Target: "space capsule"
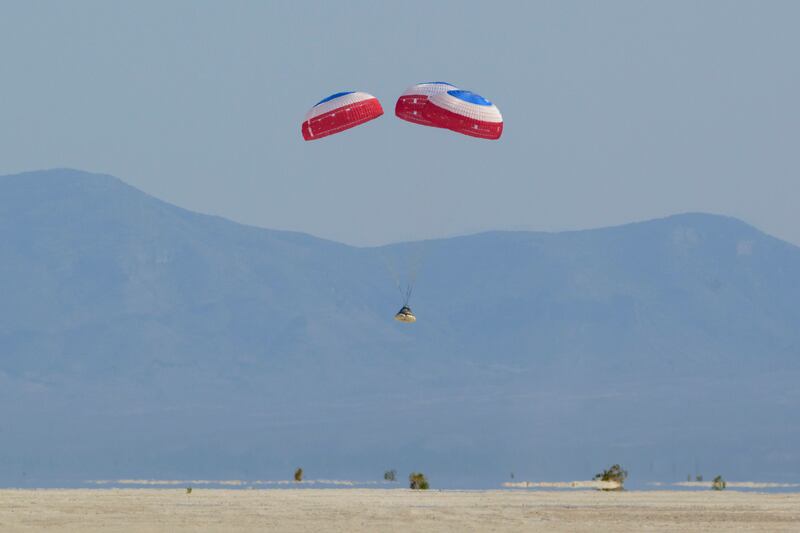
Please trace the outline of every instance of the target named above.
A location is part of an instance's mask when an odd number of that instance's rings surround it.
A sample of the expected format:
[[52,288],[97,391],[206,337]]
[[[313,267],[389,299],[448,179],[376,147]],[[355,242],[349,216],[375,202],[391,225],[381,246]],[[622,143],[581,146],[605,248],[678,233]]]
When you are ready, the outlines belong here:
[[416,317],[408,306],[403,306],[400,310],[395,316],[395,320],[402,322],[408,323],[412,323],[416,321]]

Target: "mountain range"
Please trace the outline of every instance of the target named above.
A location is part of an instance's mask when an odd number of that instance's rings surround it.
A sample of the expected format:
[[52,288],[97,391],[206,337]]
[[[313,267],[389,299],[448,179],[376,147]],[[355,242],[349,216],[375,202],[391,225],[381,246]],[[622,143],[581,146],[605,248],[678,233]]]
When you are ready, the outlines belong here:
[[[736,219],[696,212],[615,227],[558,233],[500,232],[366,248],[348,246],[299,233],[258,228],[184,210],[150,196],[110,176],[59,168],[0,177],[0,485],[71,485],[95,478],[286,479],[301,465],[309,477],[372,480],[390,468],[425,471],[434,487],[494,487],[510,479],[551,480],[585,479],[614,462],[629,468],[632,483],[686,479],[687,474],[723,475],[729,479],[797,481],[800,474],[800,249]],[[417,279],[410,304],[419,321],[403,325],[391,319],[403,302],[397,286]]]

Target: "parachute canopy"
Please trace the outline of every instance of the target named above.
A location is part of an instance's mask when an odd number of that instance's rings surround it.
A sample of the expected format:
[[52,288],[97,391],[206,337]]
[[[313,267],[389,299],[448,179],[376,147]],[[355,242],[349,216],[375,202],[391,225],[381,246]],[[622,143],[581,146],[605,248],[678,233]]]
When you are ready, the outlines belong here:
[[422,110],[423,117],[435,125],[463,134],[486,139],[499,139],[503,129],[503,120],[499,110],[492,102],[473,92],[458,89],[454,89],[435,94],[430,97]]
[[422,111],[431,96],[451,90],[458,89],[454,85],[444,82],[426,82],[411,86],[398,98],[395,108],[395,114],[397,117],[412,123],[428,126],[437,127],[441,127],[424,117]]
[[307,114],[301,128],[303,138],[308,141],[317,139],[341,132],[369,121],[383,115],[383,110],[377,98],[365,92],[351,92],[336,93],[318,102]]
[[416,321],[416,318],[408,306],[403,306],[399,312],[395,316],[395,320],[406,323],[412,323]]

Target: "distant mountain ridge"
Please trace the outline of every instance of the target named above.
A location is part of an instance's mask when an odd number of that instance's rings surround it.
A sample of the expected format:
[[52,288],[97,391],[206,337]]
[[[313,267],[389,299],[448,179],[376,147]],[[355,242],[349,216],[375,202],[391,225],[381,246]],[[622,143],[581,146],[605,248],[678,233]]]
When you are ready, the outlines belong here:
[[[687,469],[702,468],[751,478],[794,479],[800,478],[800,431],[795,413],[800,405],[800,250],[733,218],[693,213],[610,228],[560,233],[500,232],[360,249],[298,233],[257,228],[187,211],[149,196],[109,176],[59,169],[0,177],[0,484],[73,483],[81,479],[119,477],[270,478],[301,464],[316,477],[371,478],[390,468],[424,470],[437,486],[497,486],[511,470],[528,479],[578,479],[612,462],[625,462],[634,480],[684,479]],[[422,259],[412,306],[420,320],[410,327],[391,320],[400,303],[389,266],[419,255]]]

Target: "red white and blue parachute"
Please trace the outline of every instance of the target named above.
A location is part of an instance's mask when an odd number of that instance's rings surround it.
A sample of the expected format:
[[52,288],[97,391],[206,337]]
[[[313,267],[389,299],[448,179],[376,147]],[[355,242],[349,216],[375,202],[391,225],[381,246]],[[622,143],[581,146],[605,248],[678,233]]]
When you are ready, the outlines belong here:
[[307,114],[301,128],[303,138],[307,141],[317,139],[341,132],[374,119],[382,115],[383,110],[377,98],[365,92],[351,92],[336,93],[318,102]]
[[431,96],[451,90],[458,89],[454,85],[444,82],[426,82],[411,86],[398,98],[395,108],[395,115],[399,118],[417,124],[436,127],[438,126],[424,117],[422,111]]
[[473,92],[458,89],[454,89],[432,95],[422,109],[422,116],[434,125],[467,135],[487,139],[497,139],[501,136],[503,129],[503,120],[500,111],[492,102]]
[[[416,124],[447,129],[470,136],[486,139],[500,139],[503,129],[503,118],[498,108],[490,101],[474,92],[459,89],[454,85],[444,82],[427,82],[410,86],[398,99],[395,106],[395,115],[399,118]],[[339,92],[321,100],[308,113],[301,127],[303,138],[308,141],[332,135],[382,116],[383,110],[377,98],[365,92]]]

